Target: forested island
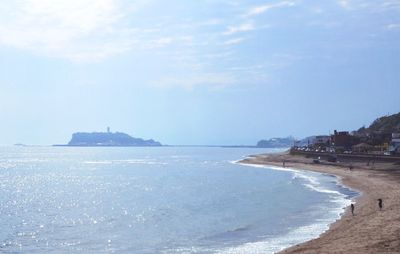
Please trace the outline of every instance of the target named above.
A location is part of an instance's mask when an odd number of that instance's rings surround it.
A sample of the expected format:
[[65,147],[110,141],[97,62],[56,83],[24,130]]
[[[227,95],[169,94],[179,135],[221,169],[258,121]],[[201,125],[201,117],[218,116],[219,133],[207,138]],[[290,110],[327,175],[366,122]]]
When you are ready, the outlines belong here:
[[71,139],[66,146],[104,146],[108,147],[117,146],[163,146],[160,142],[152,140],[154,139],[145,140],[141,138],[135,138],[125,133],[119,132],[112,133],[114,132],[92,132],[91,133],[85,132],[78,132],[73,134]]

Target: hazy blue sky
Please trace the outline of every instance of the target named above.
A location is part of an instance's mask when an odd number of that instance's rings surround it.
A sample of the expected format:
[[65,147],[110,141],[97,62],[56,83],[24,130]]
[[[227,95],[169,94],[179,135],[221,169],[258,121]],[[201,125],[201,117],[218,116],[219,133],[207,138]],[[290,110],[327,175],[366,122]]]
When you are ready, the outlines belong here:
[[369,123],[379,116],[400,111],[400,0],[326,0],[322,1],[300,0],[285,1],[237,0],[130,0],[9,0],[0,4],[0,144],[12,144],[18,142],[33,144],[66,143],[74,131],[105,131],[108,125],[114,131],[124,131],[136,137],[153,138],[167,144],[254,144],[261,138],[292,135],[302,137],[314,134],[326,134],[335,130],[352,130]]

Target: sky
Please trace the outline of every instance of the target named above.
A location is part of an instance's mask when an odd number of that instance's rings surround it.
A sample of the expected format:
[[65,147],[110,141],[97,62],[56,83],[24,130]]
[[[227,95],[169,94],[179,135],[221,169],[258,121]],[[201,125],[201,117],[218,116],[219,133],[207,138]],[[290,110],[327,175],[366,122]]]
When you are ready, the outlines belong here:
[[297,138],[318,134],[328,134],[336,130],[354,130],[369,124],[379,116],[400,112],[400,0],[326,0],[322,1],[300,0],[168,0],[10,0],[0,4],[0,144],[7,145],[17,143],[48,145],[67,143],[74,132],[106,131],[108,126],[114,131],[125,132],[135,137],[152,138],[169,145],[254,145],[258,140],[292,135]]

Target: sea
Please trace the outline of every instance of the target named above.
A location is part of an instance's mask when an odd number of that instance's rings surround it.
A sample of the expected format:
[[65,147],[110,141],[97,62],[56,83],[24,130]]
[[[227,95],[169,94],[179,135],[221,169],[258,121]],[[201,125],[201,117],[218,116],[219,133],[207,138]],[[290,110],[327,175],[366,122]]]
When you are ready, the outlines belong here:
[[315,238],[328,229],[329,225],[337,220],[358,193],[341,185],[335,176],[287,168],[239,165],[237,161],[250,155],[283,151],[276,149],[197,147],[0,147],[0,253],[129,253],[148,254],[215,253],[227,254],[248,253],[274,253],[290,246]]

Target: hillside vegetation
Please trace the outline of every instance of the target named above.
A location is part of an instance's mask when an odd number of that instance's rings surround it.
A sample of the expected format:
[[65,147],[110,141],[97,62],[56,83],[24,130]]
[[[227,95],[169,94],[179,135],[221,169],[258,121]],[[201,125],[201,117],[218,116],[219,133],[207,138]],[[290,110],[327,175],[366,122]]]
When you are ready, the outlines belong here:
[[363,134],[380,133],[389,133],[400,132],[400,111],[399,113],[387,116],[384,116],[377,119],[367,128],[363,127],[358,130],[357,133]]

